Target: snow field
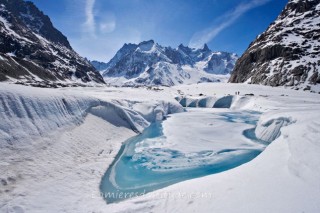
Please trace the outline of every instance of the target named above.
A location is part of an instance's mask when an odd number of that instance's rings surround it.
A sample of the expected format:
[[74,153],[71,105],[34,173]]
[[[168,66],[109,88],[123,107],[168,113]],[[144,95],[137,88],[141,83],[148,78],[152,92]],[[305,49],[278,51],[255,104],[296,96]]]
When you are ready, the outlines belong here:
[[[0,132],[0,180],[0,211],[49,212],[172,212],[316,212],[320,211],[320,186],[319,135],[320,106],[319,95],[305,92],[254,85],[226,84],[209,84],[183,85],[156,91],[143,88],[85,88],[41,89],[1,83],[0,90],[1,107]],[[150,193],[146,196],[108,205],[99,196],[99,184],[102,176],[116,155],[123,141],[135,134],[132,130],[144,129],[151,122],[165,118],[168,113],[183,112],[182,108],[175,99],[181,93],[195,98],[201,93],[207,97],[222,98],[231,94],[233,98],[230,106],[231,110],[250,110],[263,112],[260,118],[255,133],[261,138],[270,140],[276,138],[258,157],[248,163],[229,171],[179,183]],[[181,145],[181,149],[189,149],[194,137],[186,137],[186,143]],[[199,195],[204,193],[208,196],[188,196],[194,194]],[[239,96],[234,96],[236,90],[241,92]],[[252,92],[254,96],[243,96]]]

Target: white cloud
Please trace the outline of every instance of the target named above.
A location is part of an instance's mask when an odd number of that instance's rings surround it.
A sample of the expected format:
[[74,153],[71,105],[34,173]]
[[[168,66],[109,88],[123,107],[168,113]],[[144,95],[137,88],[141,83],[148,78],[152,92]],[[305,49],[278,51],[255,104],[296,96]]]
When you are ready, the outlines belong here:
[[242,15],[248,11],[256,7],[258,7],[267,3],[271,1],[272,0],[251,0],[251,1],[244,3],[239,4],[234,10],[226,13],[219,18],[218,19],[218,23],[211,27],[199,32],[196,32],[192,37],[189,43],[189,46],[192,47],[201,48],[204,44],[209,42],[213,39],[223,30],[231,25]]
[[109,33],[114,31],[116,26],[116,22],[114,21],[110,21],[112,22],[100,23],[100,31],[103,33]]
[[102,34],[110,33],[114,31],[116,27],[116,19],[114,14],[110,11],[111,12],[105,12],[105,15],[99,17],[99,32]]
[[86,0],[85,5],[85,15],[86,19],[84,25],[84,31],[90,33],[91,35],[95,35],[95,26],[96,28],[95,17],[94,10],[95,0]]
[[85,21],[83,24],[83,37],[92,37],[96,38],[100,35],[98,34],[103,34],[110,33],[114,31],[116,27],[116,20],[114,15],[111,11],[107,15],[105,11],[103,15],[100,14],[98,10],[95,10],[95,6],[96,0],[85,0]]

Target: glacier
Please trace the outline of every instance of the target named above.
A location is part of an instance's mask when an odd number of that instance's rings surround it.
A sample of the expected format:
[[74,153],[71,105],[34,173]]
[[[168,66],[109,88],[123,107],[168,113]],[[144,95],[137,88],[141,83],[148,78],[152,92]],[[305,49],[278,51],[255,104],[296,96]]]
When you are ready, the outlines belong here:
[[[107,87],[44,89],[1,83],[0,90],[1,109],[0,136],[0,185],[0,211],[24,211],[41,212],[49,210],[53,212],[79,212],[98,211],[119,212],[128,211],[143,212],[148,211],[161,212],[165,209],[177,212],[193,211],[212,212],[258,212],[316,212],[320,211],[319,200],[320,160],[318,156],[319,151],[319,105],[318,94],[309,93],[281,88],[274,88],[258,85],[222,84],[208,84],[182,85],[171,87],[161,87],[161,90],[150,90],[146,88],[121,88]],[[188,108],[187,110],[198,110],[238,111],[249,110],[262,112],[254,131],[256,135],[262,139],[274,140],[257,158],[236,168],[220,173],[181,182],[149,193],[143,196],[108,205],[106,205],[99,189],[101,179],[121,148],[122,142],[142,131],[153,122],[166,119],[164,129],[169,141],[166,145],[185,151],[204,148],[200,138],[208,134],[200,133],[202,125],[215,124],[213,119],[205,120],[200,116],[187,120],[182,119],[185,110],[176,99],[182,95],[198,100],[198,108]],[[201,107],[210,105],[232,93],[233,98],[229,108],[220,108],[210,109]],[[203,122],[196,127],[187,124],[196,119]],[[184,138],[184,143],[176,144],[179,131]],[[182,117],[174,122],[167,116],[177,112],[172,117]],[[226,134],[217,130],[214,140]],[[226,126],[225,130],[231,134],[236,128]],[[195,148],[191,146],[194,140],[199,140]],[[203,99],[207,100],[199,108],[199,102]],[[240,91],[240,95],[233,95],[236,91]]]

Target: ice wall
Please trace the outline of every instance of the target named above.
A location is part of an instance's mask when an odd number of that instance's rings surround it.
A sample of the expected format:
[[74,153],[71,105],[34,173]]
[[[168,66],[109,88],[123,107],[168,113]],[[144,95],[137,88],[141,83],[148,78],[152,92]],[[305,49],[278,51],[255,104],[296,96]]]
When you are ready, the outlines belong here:
[[215,108],[226,108],[239,109],[244,108],[249,104],[255,101],[253,97],[246,96],[242,96],[236,95],[238,96],[228,95],[220,97],[206,96],[193,97],[193,96],[178,97],[174,98],[179,102],[180,105],[184,107]]
[[262,140],[267,142],[271,142],[278,138],[281,134],[281,132],[282,128],[292,124],[296,122],[296,119],[293,118],[291,113],[290,115],[287,111],[280,110],[277,110],[268,112],[262,114],[257,124],[255,131],[256,137]]
[[19,144],[20,145],[30,143],[35,139],[43,136],[47,136],[56,131],[81,124],[84,120],[87,113],[91,113],[104,119],[112,124],[124,126],[138,132],[149,126],[151,122],[164,119],[168,114],[182,112],[183,108],[178,104],[173,102],[157,101],[149,102],[117,101],[107,102],[88,96],[63,92],[58,90],[33,88],[13,85],[0,88],[0,147]]
[[88,109],[99,104],[97,99],[92,98],[59,94],[52,92],[44,91],[38,91],[32,88],[22,88],[24,89],[11,91],[4,89],[0,89],[0,147],[20,143],[29,143],[34,138],[46,135],[51,132],[72,125],[81,123],[86,115]]

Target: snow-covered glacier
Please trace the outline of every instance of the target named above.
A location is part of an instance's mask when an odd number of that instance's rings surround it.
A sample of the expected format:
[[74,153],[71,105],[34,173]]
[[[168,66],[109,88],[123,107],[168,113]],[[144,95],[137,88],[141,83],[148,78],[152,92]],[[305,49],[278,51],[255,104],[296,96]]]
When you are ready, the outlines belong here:
[[[152,211],[160,212],[165,208],[179,212],[187,210],[194,211],[233,212],[237,211],[254,212],[258,211],[267,212],[293,212],[297,211],[316,212],[320,209],[318,200],[319,194],[320,163],[318,158],[319,148],[319,107],[318,94],[255,85],[211,84],[182,85],[170,88],[162,86],[158,91],[145,88],[116,88],[110,87],[43,89],[1,83],[0,92],[1,107],[0,138],[1,147],[0,152],[0,211],[23,211],[42,212],[50,209],[55,212],[101,211],[120,212],[126,209],[138,212]],[[175,169],[179,172],[179,166],[195,166],[212,160],[215,152],[225,156],[234,153],[229,151],[240,149],[265,150],[251,161],[233,169],[223,172],[177,183],[149,193],[144,196],[107,205],[99,189],[101,179],[118,154],[123,142],[146,129],[150,124],[162,120],[163,137],[144,141],[136,145],[136,159],[151,158],[143,164],[146,168]],[[231,115],[237,111],[258,111],[255,125],[249,121],[240,125],[242,118]],[[249,138],[253,134],[266,142],[254,144]],[[185,98],[185,103],[191,103],[191,108],[184,109],[179,102],[180,98]],[[159,150],[158,156],[154,157],[152,151]],[[210,108],[217,104],[226,108]],[[241,95],[233,95],[239,90]],[[225,126],[218,126],[225,121]],[[229,149],[222,148],[230,145]],[[193,160],[187,164],[189,158]]]

